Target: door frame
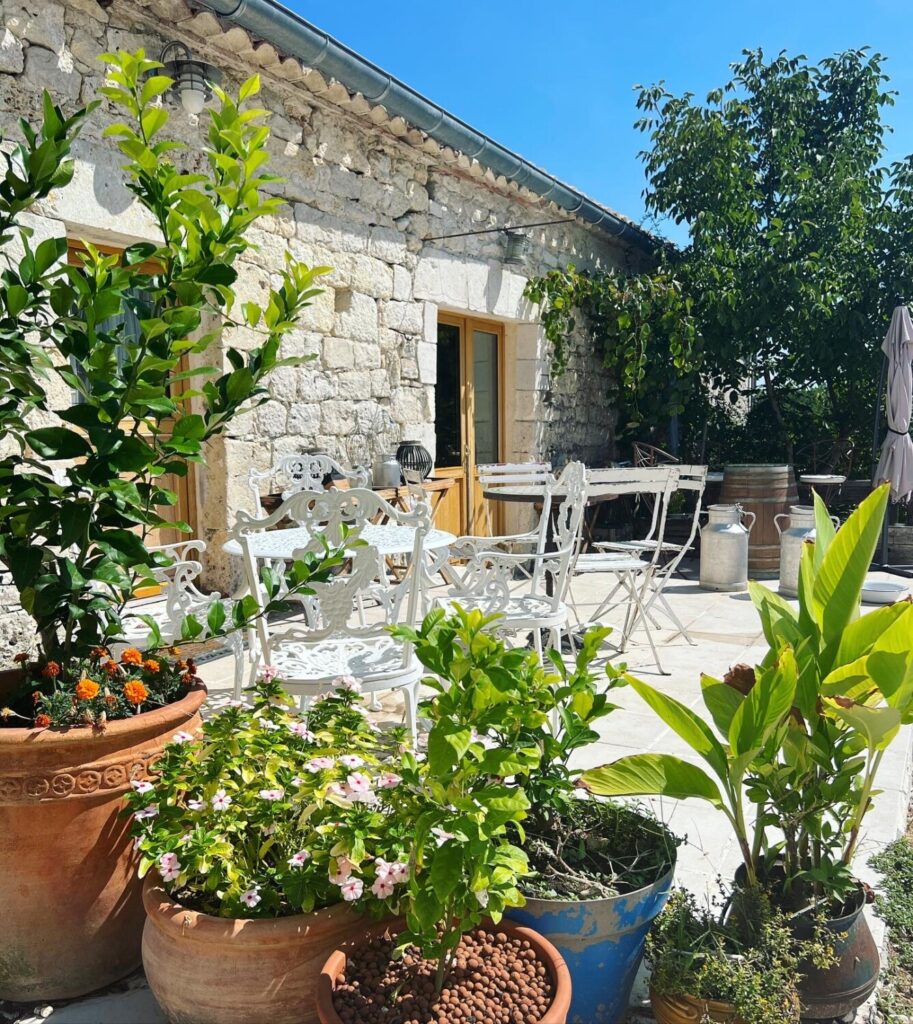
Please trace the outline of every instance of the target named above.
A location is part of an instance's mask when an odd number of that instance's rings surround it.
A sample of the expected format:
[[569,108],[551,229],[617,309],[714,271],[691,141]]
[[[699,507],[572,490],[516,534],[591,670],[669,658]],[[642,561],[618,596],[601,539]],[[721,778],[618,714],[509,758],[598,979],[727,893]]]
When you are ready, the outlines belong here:
[[[473,374],[474,360],[474,331],[478,330],[496,335],[497,371],[497,460],[504,462],[505,438],[504,424],[505,396],[505,327],[503,322],[438,310],[438,323],[457,327],[461,333],[460,364],[460,413],[463,444],[462,460],[460,467],[440,467],[442,471],[461,470],[463,475],[463,507],[460,511],[465,518],[466,533],[477,533],[476,513],[479,506],[476,497],[476,459],[474,426],[475,399]],[[491,510],[493,526],[496,532],[500,532],[501,508],[497,505]]]

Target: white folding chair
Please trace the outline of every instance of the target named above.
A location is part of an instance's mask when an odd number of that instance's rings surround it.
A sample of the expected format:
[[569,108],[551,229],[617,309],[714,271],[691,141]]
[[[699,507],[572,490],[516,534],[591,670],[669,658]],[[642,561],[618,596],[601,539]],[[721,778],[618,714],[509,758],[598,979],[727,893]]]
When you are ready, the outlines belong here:
[[[476,474],[478,482],[484,491],[495,491],[512,487],[534,489],[540,486],[544,487],[551,474],[551,462],[530,462],[522,463],[509,463],[481,464],[476,466]],[[490,510],[491,498],[483,497],[482,506],[488,535],[493,536],[494,532]]]
[[[674,467],[678,472],[677,491],[694,494],[694,506],[688,538],[683,544],[664,539],[658,541],[655,535],[657,520],[655,507],[650,531],[644,539],[617,542],[597,542],[596,547],[603,551],[640,555],[646,551],[652,551],[658,547],[661,555],[651,582],[652,592],[643,613],[649,614],[652,606],[657,603],[677,629],[676,635],[682,635],[689,644],[695,645],[694,641],[673,610],[663,592],[665,585],[674,574],[685,555],[691,548],[697,534],[708,469],[707,465],[694,465],[682,464]],[[662,556],[672,556],[663,562]]]
[[[422,670],[410,646],[392,638],[386,627],[396,620],[414,624],[421,594],[423,574],[415,569],[421,566],[430,519],[427,506],[419,502],[411,512],[398,509],[370,490],[357,488],[346,490],[303,491],[291,495],[270,515],[262,519],[240,512],[231,536],[240,543],[245,570],[261,612],[257,622],[259,664],[274,666],[288,691],[300,695],[302,702],[326,691],[337,676],[350,674],[360,681],[362,693],[373,694],[388,690],[403,690],[406,722],[415,740],[417,691]],[[312,626],[296,622],[279,631],[273,628],[263,613],[266,599],[250,544],[250,536],[269,529],[288,517],[304,527],[311,539],[296,555],[323,549],[322,537],[332,549],[345,545],[350,555],[345,568],[325,583],[312,582],[316,615]],[[381,619],[368,625],[358,613],[360,601],[367,593],[376,598],[374,585],[381,559],[376,547],[356,545],[359,531],[381,513],[394,525],[413,527],[415,536],[408,572],[391,599],[380,601]]]
[[277,493],[281,493],[283,500],[298,491],[323,489],[325,479],[334,475],[348,480],[351,487],[366,488],[368,483],[368,471],[360,466],[347,470],[329,456],[318,454],[296,454],[283,457],[274,466],[267,470],[250,469],[248,476],[249,486],[253,495],[255,512],[260,516],[264,514],[260,484],[265,480],[270,480]]
[[[605,574],[615,582],[588,621],[592,623],[599,621],[604,614],[620,604],[625,604],[625,616],[619,641],[615,645],[619,653],[624,652],[635,627],[642,622],[658,672],[665,675],[652,634],[651,620],[643,613],[654,593],[652,585],[661,553],[669,502],[678,484],[678,467],[671,465],[653,468],[626,468],[591,470],[588,485],[591,494],[644,495],[649,497],[653,505],[655,522],[651,523],[651,535],[657,542],[649,558],[639,557],[637,552],[583,552],[578,549],[572,568],[572,577],[589,574]],[[570,586],[569,599],[579,625],[583,624]]]
[[[564,495],[553,517],[552,491],[557,482],[550,475],[545,482],[542,517],[536,530],[517,536],[460,538],[451,548],[454,555],[467,560],[456,584],[437,601],[444,606],[458,604],[465,608],[478,608],[486,614],[499,613],[498,631],[515,633],[532,631],[537,654],[543,658],[541,630],[550,632],[550,644],[560,650],[561,633],[568,631],[569,616],[566,600],[570,567],[576,552],[587,494],[586,471],[582,463],[571,463],[563,473],[561,487]],[[528,577],[517,579],[517,568],[528,568]],[[529,551],[516,550],[527,546]]]

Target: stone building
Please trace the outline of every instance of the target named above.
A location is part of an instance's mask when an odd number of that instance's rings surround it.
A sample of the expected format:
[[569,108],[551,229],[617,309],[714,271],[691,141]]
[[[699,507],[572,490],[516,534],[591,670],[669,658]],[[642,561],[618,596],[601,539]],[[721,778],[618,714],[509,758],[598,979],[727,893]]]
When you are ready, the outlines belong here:
[[[286,354],[314,353],[313,363],[278,371],[271,380],[272,400],[235,424],[229,437],[213,446],[182,511],[210,546],[210,583],[228,586],[232,569],[220,551],[220,540],[238,508],[250,508],[247,471],[268,468],[279,456],[310,448],[324,449],[344,461],[368,464],[406,438],[417,438],[435,455],[442,472],[453,462],[549,458],[559,466],[572,457],[599,463],[610,451],[613,421],[603,372],[581,341],[564,376],[554,380],[535,311],[522,297],[527,278],[570,261],[581,267],[640,266],[651,257],[650,235],[467,126],[269,0],[0,0],[0,132],[14,138],[19,116],[36,120],[43,88],[67,109],[97,97],[104,73],[97,55],[109,50],[142,48],[153,58],[173,39],[219,70],[230,88],[257,71],[263,80],[262,105],[272,110],[271,170],[283,176],[284,210],[254,231],[258,249],[240,266],[239,297],[259,300],[287,251],[304,262],[333,266],[326,287],[287,346]],[[156,230],[124,186],[119,155],[102,132],[115,115],[105,101],[77,142],[75,181],[43,203],[30,221],[39,238],[54,234],[119,247],[156,237]],[[169,129],[189,146],[188,162],[202,147],[200,122],[177,102]],[[506,263],[507,228],[528,226],[528,250],[522,265]],[[452,526],[466,526],[467,497],[456,487],[446,513]],[[474,395],[474,422],[463,404]]]

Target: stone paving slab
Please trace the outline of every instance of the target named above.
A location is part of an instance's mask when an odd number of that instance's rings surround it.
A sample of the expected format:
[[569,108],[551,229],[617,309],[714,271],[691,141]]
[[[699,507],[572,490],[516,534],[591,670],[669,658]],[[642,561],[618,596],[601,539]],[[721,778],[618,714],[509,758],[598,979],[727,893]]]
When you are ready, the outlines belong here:
[[[660,654],[668,675],[658,674],[642,632],[636,635],[626,654],[612,657],[614,663],[624,661],[633,672],[687,704],[701,709],[700,673],[720,676],[735,662],[757,663],[766,650],[756,612],[747,594],[724,594],[702,591],[691,578],[673,580],[667,591],[671,605],[695,642],[694,646],[664,627],[659,632]],[[647,800],[676,833],[687,838],[680,850],[676,881],[699,894],[715,894],[718,877],[730,879],[740,859],[723,814],[700,801]],[[21,1007],[19,1014],[0,1008],[0,1021],[34,1024],[47,1019],[53,1024],[161,1024],[165,1019],[139,975],[113,991],[52,1008]],[[637,751],[662,749],[694,759],[686,745],[654,718],[634,691],[622,690],[612,699],[621,707],[599,724],[600,741],[578,755],[574,767],[591,767]],[[869,815],[856,866],[860,876],[875,881],[867,863],[870,856],[903,833],[909,801],[913,766],[913,731],[906,727],[886,758],[880,783],[883,791]],[[230,700],[232,667],[229,659],[223,658],[203,665],[200,672],[212,691],[208,705],[214,709]],[[594,574],[577,579],[574,591],[582,616],[597,608],[604,585]],[[385,697],[380,719],[395,717],[401,712],[398,696]],[[870,922],[879,944],[884,940],[881,922],[870,914]],[[634,1006],[642,1001],[646,992],[642,984],[635,989]]]

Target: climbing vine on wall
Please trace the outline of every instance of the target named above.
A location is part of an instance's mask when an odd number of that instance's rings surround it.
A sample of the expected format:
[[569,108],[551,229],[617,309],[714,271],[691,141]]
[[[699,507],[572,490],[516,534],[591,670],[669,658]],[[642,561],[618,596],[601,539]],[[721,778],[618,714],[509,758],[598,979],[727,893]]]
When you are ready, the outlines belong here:
[[609,374],[621,431],[659,423],[683,408],[683,398],[701,365],[702,345],[690,298],[684,294],[680,283],[668,268],[630,276],[618,271],[587,273],[569,265],[528,281],[525,296],[540,306],[540,319],[551,350],[552,374],[559,376],[566,370],[573,347],[572,337],[579,326]]

